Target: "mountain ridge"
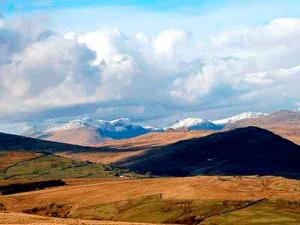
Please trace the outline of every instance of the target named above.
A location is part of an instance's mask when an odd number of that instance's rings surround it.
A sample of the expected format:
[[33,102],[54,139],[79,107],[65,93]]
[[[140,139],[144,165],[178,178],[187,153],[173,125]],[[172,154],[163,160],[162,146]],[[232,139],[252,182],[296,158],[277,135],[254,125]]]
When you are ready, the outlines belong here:
[[143,126],[135,123],[126,118],[122,118],[110,121],[89,118],[69,120],[58,123],[54,122],[34,127],[23,134],[24,135],[30,137],[59,142],[88,146],[96,146],[102,143],[109,142],[115,140],[134,138],[146,134],[156,132],[171,132],[169,131],[183,132],[199,130],[200,131],[213,131],[213,132],[241,127],[250,126],[252,125],[268,129],[297,143],[300,143],[300,112],[298,111],[281,110],[273,113],[251,112],[245,112],[226,118],[215,120],[210,120],[198,118],[185,118],[177,121],[164,128],[161,128],[153,126]]

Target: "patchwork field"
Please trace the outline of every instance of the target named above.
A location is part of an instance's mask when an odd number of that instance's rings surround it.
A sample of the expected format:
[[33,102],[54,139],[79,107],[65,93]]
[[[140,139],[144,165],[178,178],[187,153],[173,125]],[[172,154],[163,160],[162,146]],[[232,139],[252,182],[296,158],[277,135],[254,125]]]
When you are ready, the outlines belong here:
[[299,224],[300,218],[300,182],[278,177],[207,177],[170,178],[152,179],[132,179],[128,180],[116,179],[66,179],[67,186],[56,187],[38,191],[22,193],[0,197],[3,211],[34,214],[43,216],[62,217],[66,218],[129,222],[162,223],[193,224]]

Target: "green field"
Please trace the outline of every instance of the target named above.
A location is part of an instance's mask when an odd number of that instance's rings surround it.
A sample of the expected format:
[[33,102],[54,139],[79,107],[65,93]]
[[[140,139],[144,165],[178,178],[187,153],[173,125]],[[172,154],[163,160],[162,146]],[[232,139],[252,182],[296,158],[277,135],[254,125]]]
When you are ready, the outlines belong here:
[[217,216],[209,218],[202,224],[211,225],[216,225],[220,224],[225,225],[278,225],[300,225],[300,202],[295,202],[280,200],[272,200],[274,201],[269,201],[259,204],[243,209],[234,211]]
[[145,197],[112,203],[96,205],[88,208],[81,209],[70,217],[92,219],[137,222],[166,223],[189,224],[197,224],[216,225],[220,224],[237,225],[274,225],[285,224],[298,225],[300,221],[300,203],[279,200],[275,200],[245,201],[225,201],[207,200],[203,201],[197,200],[164,200],[158,195]]
[[[51,154],[47,154],[31,159],[17,162],[1,170],[0,179],[46,179],[69,178],[108,178],[117,177],[121,175],[126,176],[138,176],[135,174],[131,173],[127,170],[122,170],[99,164],[92,163],[87,161],[82,161],[74,160],[67,158]],[[3,152],[0,156],[1,161],[1,155],[6,155]]]

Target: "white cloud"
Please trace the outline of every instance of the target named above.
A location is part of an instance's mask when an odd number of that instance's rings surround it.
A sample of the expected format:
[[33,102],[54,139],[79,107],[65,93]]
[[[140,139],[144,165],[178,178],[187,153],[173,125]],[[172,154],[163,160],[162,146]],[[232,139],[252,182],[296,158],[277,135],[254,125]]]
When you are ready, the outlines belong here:
[[156,37],[148,37],[143,34],[137,34],[127,38],[118,29],[103,29],[85,34],[67,34],[64,38],[45,29],[36,28],[31,24],[27,30],[27,25],[17,21],[16,24],[9,23],[0,29],[0,39],[4,40],[0,45],[0,50],[7,52],[0,65],[0,104],[2,109],[0,114],[4,115],[13,112],[32,111],[90,103],[108,102],[118,100],[126,102],[131,101],[144,102],[146,105],[161,94],[165,96],[162,101],[168,97],[168,89],[158,89],[162,86],[167,87],[169,83],[164,83],[168,77],[176,75],[182,62],[177,56],[176,48],[186,41],[187,33],[183,31],[175,30],[166,31]]
[[175,96],[193,102],[201,102],[208,99],[215,102],[222,98],[225,102],[227,97],[231,97],[228,106],[232,103],[259,104],[263,104],[267,110],[274,103],[280,107],[285,104],[285,107],[291,107],[291,103],[296,99],[300,99],[300,93],[297,88],[300,86],[300,73],[299,69],[300,63],[300,19],[292,19],[277,19],[266,25],[262,25],[248,28],[237,28],[233,30],[226,31],[216,36],[206,43],[201,44],[203,50],[201,54],[206,63],[202,68],[201,71],[179,79],[174,82],[174,89],[171,93]]
[[154,40],[152,44],[154,49],[154,53],[165,56],[169,58],[176,57],[177,55],[177,48],[179,47],[189,39],[189,33],[181,30],[167,30],[158,35]]
[[[89,98],[91,94],[96,91],[97,87],[100,82],[100,73],[99,69],[91,65],[92,60],[95,58],[95,54],[84,46],[78,44],[73,41],[68,41],[56,35],[51,35],[48,37],[35,39],[23,46],[15,52],[7,63],[3,63],[0,68],[1,94],[0,101],[2,106],[5,106],[3,111],[18,111],[25,107],[29,110],[42,107],[75,104],[79,102],[82,97]],[[14,30],[17,34],[18,30]]]
[[[140,117],[150,118],[154,115],[161,116],[171,116],[176,110],[177,114],[188,109],[198,110],[213,107],[225,107],[246,104],[249,108],[259,106],[267,110],[273,107],[290,107],[300,101],[300,94],[298,90],[300,83],[300,19],[277,19],[265,25],[232,29],[219,34],[200,45],[200,52],[195,52],[196,58],[189,60],[185,57],[185,52],[190,50],[189,42],[191,34],[183,30],[167,30],[153,36],[142,33],[136,33],[132,35],[124,35],[119,29],[105,28],[86,33],[68,33],[63,37],[33,24],[28,25],[22,22],[5,21],[0,28],[0,115],[4,116],[13,112],[28,112],[87,104],[97,104],[98,111],[114,115],[120,115],[116,111],[126,109],[134,114],[135,109],[144,109],[135,113]],[[109,110],[101,109],[101,105],[108,105]]]

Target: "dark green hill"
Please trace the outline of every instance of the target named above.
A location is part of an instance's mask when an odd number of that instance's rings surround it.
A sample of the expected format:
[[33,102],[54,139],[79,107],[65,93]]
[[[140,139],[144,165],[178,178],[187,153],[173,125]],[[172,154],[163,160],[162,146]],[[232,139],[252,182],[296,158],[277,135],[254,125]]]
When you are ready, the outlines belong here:
[[255,127],[246,127],[224,132],[217,133],[203,137],[182,141],[166,146],[148,151],[144,154],[139,156],[133,157],[117,164],[117,166],[125,167],[135,171],[145,173],[149,172],[154,175],[178,176],[199,175],[279,175],[289,177],[300,178],[300,147],[292,142],[281,137],[267,130]]

